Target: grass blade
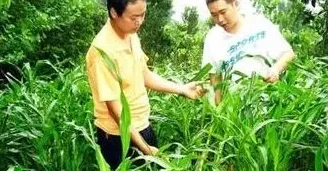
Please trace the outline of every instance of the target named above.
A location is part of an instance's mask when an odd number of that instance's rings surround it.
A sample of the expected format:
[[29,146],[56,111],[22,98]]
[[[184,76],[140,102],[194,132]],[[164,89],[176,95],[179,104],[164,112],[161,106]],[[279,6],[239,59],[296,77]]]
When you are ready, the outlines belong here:
[[198,81],[204,77],[204,76],[208,74],[208,73],[213,67],[212,65],[208,63],[209,64],[207,64],[197,73],[195,77],[190,80],[193,81]]
[[131,115],[129,105],[125,95],[123,91],[122,84],[122,80],[120,76],[117,68],[113,60],[102,50],[98,48],[96,48],[100,53],[102,57],[102,58],[107,66],[107,68],[117,79],[119,83],[121,92],[120,93],[122,108],[121,114],[120,117],[120,132],[122,144],[122,155],[123,153],[122,159],[124,159],[127,155],[130,145],[130,140],[131,136],[130,131],[131,119]]

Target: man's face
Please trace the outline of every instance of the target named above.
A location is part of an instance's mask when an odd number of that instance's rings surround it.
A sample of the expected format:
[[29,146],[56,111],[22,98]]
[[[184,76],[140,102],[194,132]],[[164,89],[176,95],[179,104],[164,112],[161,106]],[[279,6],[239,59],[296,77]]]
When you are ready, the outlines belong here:
[[238,18],[238,11],[236,1],[231,3],[228,3],[224,0],[218,0],[208,4],[208,8],[216,24],[217,24],[222,27],[227,31],[228,31],[233,27],[234,27],[237,22]]
[[122,31],[126,33],[134,33],[138,31],[144,20],[146,11],[146,1],[142,0],[138,0],[134,3],[128,3],[125,10],[124,11],[121,16],[114,18],[114,19]]

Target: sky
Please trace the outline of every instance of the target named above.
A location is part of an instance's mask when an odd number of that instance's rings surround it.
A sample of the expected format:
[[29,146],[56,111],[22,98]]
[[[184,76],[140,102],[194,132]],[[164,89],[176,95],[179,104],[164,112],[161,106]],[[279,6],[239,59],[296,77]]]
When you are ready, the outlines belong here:
[[185,7],[190,6],[194,6],[196,7],[201,20],[207,19],[209,17],[209,13],[207,8],[205,0],[173,0],[173,9],[174,13],[172,17],[172,19],[179,21],[181,21],[181,15],[183,12]]

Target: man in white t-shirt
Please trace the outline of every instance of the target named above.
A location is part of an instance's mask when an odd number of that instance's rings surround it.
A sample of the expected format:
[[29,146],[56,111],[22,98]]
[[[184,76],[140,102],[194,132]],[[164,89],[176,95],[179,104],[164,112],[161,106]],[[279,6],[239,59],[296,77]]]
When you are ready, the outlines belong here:
[[[206,0],[208,8],[216,24],[208,33],[205,40],[202,63],[203,66],[209,63],[214,66],[210,74],[211,85],[214,87],[222,81],[222,77],[219,70],[222,69],[220,64],[224,63],[232,68],[231,72],[238,71],[250,77],[254,73],[262,76],[265,81],[273,83],[279,81],[279,75],[287,66],[288,62],[294,58],[294,53],[292,48],[282,35],[277,26],[263,16],[261,15],[254,15],[246,17],[239,10],[239,2],[236,0]],[[220,91],[215,91],[215,103],[219,104],[221,100],[221,95]],[[267,59],[251,57],[249,56],[258,56],[260,55]],[[269,61],[273,65],[270,67],[265,63]]]
[[256,7],[255,9],[253,6],[253,2],[250,0],[237,0],[238,4],[238,10],[242,15],[247,16],[252,15],[256,13],[257,13]]

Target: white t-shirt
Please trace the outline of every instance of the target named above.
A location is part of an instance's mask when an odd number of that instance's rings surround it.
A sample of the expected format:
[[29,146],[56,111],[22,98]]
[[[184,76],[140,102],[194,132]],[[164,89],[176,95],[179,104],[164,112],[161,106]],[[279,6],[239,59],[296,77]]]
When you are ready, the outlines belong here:
[[219,26],[215,26],[210,30],[206,36],[204,46],[202,64],[204,67],[208,62],[214,66],[211,73],[216,73],[219,69],[220,64],[223,60],[232,66],[232,71],[238,71],[248,76],[251,76],[253,72],[262,76],[265,76],[269,67],[262,58],[257,58],[245,57],[245,55],[260,55],[266,57],[267,60],[273,63],[280,58],[282,54],[292,49],[288,42],[285,39],[280,32],[278,27],[261,15],[255,15],[245,19],[245,23],[239,31],[235,34],[229,33]]
[[257,8],[254,8],[252,3],[251,0],[239,0],[239,11],[242,15],[246,16],[255,14],[257,10],[255,9]]

